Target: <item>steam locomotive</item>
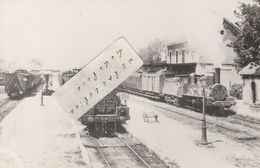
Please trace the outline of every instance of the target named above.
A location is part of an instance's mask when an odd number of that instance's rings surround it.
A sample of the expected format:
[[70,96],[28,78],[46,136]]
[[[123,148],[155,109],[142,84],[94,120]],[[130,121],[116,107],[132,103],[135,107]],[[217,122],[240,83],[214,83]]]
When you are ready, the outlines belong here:
[[13,73],[7,74],[6,78],[5,89],[6,94],[8,95],[10,99],[16,99],[21,98],[32,91],[33,91],[40,85],[42,80],[41,79],[40,75],[35,75],[31,73],[30,73],[26,70],[20,69],[18,70],[17,70]]
[[[89,110],[79,119],[82,123],[82,124],[87,125],[90,131],[94,131],[100,133],[110,133],[116,131],[119,125],[125,122],[130,119],[129,113],[129,109],[122,99],[120,99],[120,94],[118,90],[114,90],[111,92],[92,108]],[[74,69],[71,71],[67,71],[62,73],[59,80],[64,84],[80,71],[80,69]]]
[[214,113],[222,113],[224,108],[229,108],[236,104],[235,98],[228,95],[226,87],[220,84],[220,68],[216,68],[214,75],[210,74],[202,76],[197,75],[192,73],[188,76],[179,76],[175,77],[167,78],[165,72],[160,71],[156,73],[137,73],[129,78],[120,85],[121,88],[129,90],[135,93],[139,93],[149,98],[156,99],[175,105],[182,106],[190,107],[196,110],[202,110],[203,92],[204,90],[205,95],[206,111]]

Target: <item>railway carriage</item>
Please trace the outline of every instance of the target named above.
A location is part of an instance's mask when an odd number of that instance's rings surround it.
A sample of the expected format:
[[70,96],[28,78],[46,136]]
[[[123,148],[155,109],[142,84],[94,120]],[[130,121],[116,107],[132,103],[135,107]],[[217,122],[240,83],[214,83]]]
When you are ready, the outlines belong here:
[[14,73],[8,74],[7,73],[5,87],[5,91],[7,94],[11,99],[18,98],[22,98],[23,96],[37,88],[41,83],[41,79],[39,75],[35,75],[31,73],[30,73],[26,70],[18,69],[20,70],[16,70]]
[[8,73],[6,72],[0,72],[0,85],[5,85],[6,79],[6,77]]

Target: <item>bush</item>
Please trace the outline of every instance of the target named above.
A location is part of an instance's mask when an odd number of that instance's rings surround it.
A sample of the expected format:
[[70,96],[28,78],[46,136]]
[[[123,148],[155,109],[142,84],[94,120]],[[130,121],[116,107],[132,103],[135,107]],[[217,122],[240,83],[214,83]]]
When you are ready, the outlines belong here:
[[233,84],[231,87],[229,95],[234,97],[240,100],[242,99],[242,93],[243,85],[241,84]]

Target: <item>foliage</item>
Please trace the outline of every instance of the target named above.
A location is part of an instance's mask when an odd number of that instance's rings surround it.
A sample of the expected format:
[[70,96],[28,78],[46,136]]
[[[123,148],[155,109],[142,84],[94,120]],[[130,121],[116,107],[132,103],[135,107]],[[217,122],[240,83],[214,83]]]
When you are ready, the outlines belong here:
[[254,0],[254,2],[250,4],[248,4],[242,3],[239,8],[239,11],[234,11],[234,13],[239,20],[236,24],[237,26],[240,30],[237,36],[237,38],[231,45],[238,56],[235,60],[237,69],[240,70],[251,62],[256,62],[254,63],[259,64],[260,58],[260,0]]
[[165,40],[162,40],[156,39],[149,43],[149,45],[147,47],[140,50],[139,53],[144,62],[144,64],[154,64],[161,63],[163,55],[164,57],[166,53],[166,51],[165,46],[166,48],[166,44]]
[[243,85],[241,84],[234,84],[231,86],[230,93],[229,92],[230,96],[232,96],[236,98],[241,100],[242,99],[242,95]]

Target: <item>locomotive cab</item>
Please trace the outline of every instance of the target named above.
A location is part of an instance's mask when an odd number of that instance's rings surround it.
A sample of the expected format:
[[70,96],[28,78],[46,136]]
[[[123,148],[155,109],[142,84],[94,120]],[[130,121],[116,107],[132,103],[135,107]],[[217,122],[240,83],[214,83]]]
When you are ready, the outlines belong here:
[[117,95],[117,91],[113,91],[109,94],[98,103],[81,117],[80,119],[83,124],[88,126],[91,130],[94,130],[98,132],[104,132],[102,133],[111,132],[117,130],[117,124],[119,123],[123,123],[128,120],[130,119],[129,112],[129,108],[125,105],[122,104],[121,101]]

